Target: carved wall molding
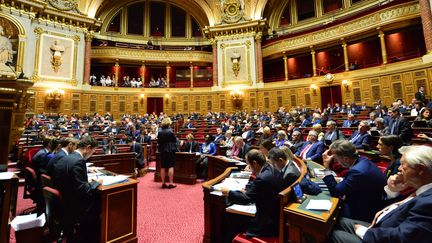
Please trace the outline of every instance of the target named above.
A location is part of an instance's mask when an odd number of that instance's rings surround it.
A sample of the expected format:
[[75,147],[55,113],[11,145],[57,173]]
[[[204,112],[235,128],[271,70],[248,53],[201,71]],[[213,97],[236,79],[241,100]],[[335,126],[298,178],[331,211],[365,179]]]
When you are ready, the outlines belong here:
[[392,8],[386,9],[342,24],[296,37],[291,38],[279,41],[280,42],[273,43],[263,48],[263,57],[267,57],[276,54],[301,49],[313,45],[317,45],[333,41],[337,41],[341,38],[348,37],[369,31],[376,30],[377,27],[393,24],[401,21],[415,18],[420,16],[419,11],[419,4],[410,2],[405,4],[398,5]]

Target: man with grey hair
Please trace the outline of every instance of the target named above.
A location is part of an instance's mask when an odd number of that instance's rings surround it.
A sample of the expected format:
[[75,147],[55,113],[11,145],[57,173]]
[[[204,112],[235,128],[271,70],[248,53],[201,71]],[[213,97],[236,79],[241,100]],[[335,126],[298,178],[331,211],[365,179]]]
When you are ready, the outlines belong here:
[[430,242],[432,234],[432,147],[426,146],[406,146],[399,149],[399,151],[402,155],[399,173],[390,177],[385,188],[388,196],[394,196],[411,186],[416,191],[403,200],[393,204],[385,208],[376,214],[371,224],[346,218],[341,218],[330,239],[333,242],[389,242],[393,241],[398,242]]
[[329,122],[328,120],[326,124],[327,130],[324,136],[324,140],[326,144],[330,144],[332,142],[336,140],[340,140],[345,138],[343,132],[337,129],[337,125],[335,121],[330,120]]
[[369,123],[366,121],[361,121],[359,125],[358,126],[358,130],[352,134],[349,141],[354,144],[355,148],[360,149],[368,149],[370,146],[370,135],[368,132],[370,128]]
[[304,160],[312,160],[317,162],[321,161],[321,157],[325,149],[325,146],[323,142],[317,140],[319,134],[315,131],[311,130],[308,134],[308,138],[307,136],[308,141],[303,144],[302,148],[297,151],[296,154],[299,157]]
[[[342,216],[358,220],[368,221],[372,220],[375,214],[382,206],[382,200],[383,188],[386,183],[386,176],[379,170],[375,164],[366,158],[358,156],[356,149],[350,141],[342,140],[337,140],[331,144],[329,149],[323,155],[323,163],[325,168],[323,180],[327,186],[332,197],[345,197],[341,213]],[[344,180],[338,183],[330,171],[328,170],[332,162],[337,162],[343,167],[349,169]]]
[[348,119],[343,121],[343,123],[342,127],[347,128],[354,126],[355,126],[359,123],[357,122],[359,121],[355,120],[355,115],[353,114],[349,114],[347,115]]
[[301,132],[296,130],[292,133],[291,140],[287,142],[289,143],[287,145],[293,153],[295,153],[300,149],[301,149],[303,145],[302,136]]

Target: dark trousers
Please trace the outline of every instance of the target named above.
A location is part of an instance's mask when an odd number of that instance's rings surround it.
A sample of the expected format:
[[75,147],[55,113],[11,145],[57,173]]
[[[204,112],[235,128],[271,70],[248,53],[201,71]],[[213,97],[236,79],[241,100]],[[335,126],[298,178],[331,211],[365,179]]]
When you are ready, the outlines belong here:
[[355,224],[359,224],[367,227],[371,224],[366,222],[342,217],[343,218],[340,218],[335,227],[329,239],[329,242],[338,243],[359,243],[363,241],[356,235],[354,227]]
[[197,176],[201,178],[206,180],[207,179],[208,163],[208,158],[206,157],[204,158],[200,158],[196,161],[197,167],[196,165],[197,172]]

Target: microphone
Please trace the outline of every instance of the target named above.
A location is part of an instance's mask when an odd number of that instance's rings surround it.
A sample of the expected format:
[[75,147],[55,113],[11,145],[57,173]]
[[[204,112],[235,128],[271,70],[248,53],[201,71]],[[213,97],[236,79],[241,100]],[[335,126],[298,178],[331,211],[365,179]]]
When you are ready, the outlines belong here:
[[4,64],[7,66],[8,66],[15,75],[17,78],[18,79],[23,79],[24,77],[24,72],[20,71],[22,72],[18,75],[16,71],[13,68],[13,63],[10,61],[8,61]]

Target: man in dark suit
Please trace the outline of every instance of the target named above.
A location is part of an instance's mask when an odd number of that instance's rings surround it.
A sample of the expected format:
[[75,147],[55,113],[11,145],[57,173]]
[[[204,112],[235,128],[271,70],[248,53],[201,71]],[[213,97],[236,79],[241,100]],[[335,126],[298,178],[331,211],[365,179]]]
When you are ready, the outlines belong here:
[[182,150],[184,152],[195,153],[200,151],[200,146],[198,142],[194,140],[194,136],[193,137],[192,133],[191,133],[186,136],[187,142],[185,142],[185,143]]
[[302,148],[297,151],[296,155],[302,159],[305,160],[321,161],[321,157],[325,149],[325,146],[323,142],[317,140],[318,136],[317,132],[312,130],[308,132],[308,141],[307,141],[303,144]]
[[[55,164],[52,176],[53,182],[55,186],[61,193],[64,205],[64,226],[65,234],[69,242],[93,242],[97,241],[97,237],[99,218],[98,219],[99,210],[96,205],[95,200],[95,189],[99,183],[95,182],[89,183],[87,175],[86,161],[94,152],[98,145],[97,141],[93,138],[89,136],[84,136],[77,145],[77,150],[61,159]],[[74,228],[76,228],[76,235],[74,235]],[[75,227],[76,223],[80,225]]]
[[52,139],[56,139],[53,137],[44,137],[42,143],[42,147],[33,157],[31,161],[31,163],[33,168],[36,172],[38,175],[40,172],[40,170],[46,170],[47,164],[46,157],[47,155],[51,150],[50,144]]
[[370,147],[370,139],[371,135],[368,132],[370,128],[370,127],[367,121],[361,121],[359,125],[358,126],[358,130],[353,133],[349,141],[354,145],[356,149],[369,149]]
[[403,140],[405,144],[409,144],[412,138],[413,134],[411,126],[409,122],[406,118],[400,116],[400,110],[397,108],[393,108],[387,112],[389,113],[391,119],[387,130],[386,135],[397,135]]
[[286,154],[282,149],[275,147],[269,151],[268,156],[269,161],[274,167],[280,171],[280,174],[283,184],[282,190],[286,188],[295,182],[299,177],[301,173],[300,172],[296,165],[294,164],[295,162],[291,160],[289,160]]
[[344,218],[341,219],[335,228],[330,239],[333,242],[430,242],[432,235],[432,152],[432,148],[427,146],[410,146],[399,149],[402,155],[401,161],[400,173],[390,177],[387,186],[384,188],[388,195],[397,196],[398,193],[410,187],[417,190],[405,199],[389,206],[377,213],[372,223],[365,222]]
[[[324,172],[325,176],[323,179],[329,190],[330,194],[334,197],[345,197],[341,213],[342,216],[358,220],[368,221],[372,220],[376,212],[381,208],[382,204],[381,200],[382,198],[383,188],[386,183],[386,177],[371,161],[363,157],[359,157],[353,144],[348,141],[343,140],[339,140],[332,143],[327,151],[323,155],[323,164],[326,169]],[[328,169],[333,159],[342,166],[349,169],[344,180],[338,183]]]
[[353,114],[348,114],[348,119],[343,121],[343,123],[342,127],[347,128],[354,126],[354,127],[358,125],[359,122],[356,120],[355,119],[355,115]]
[[233,158],[241,160],[245,159],[246,154],[249,152],[250,148],[250,146],[243,141],[245,140],[241,137],[239,136],[234,139],[234,144],[238,149],[239,147],[239,151],[237,155],[238,156],[233,156]]
[[288,144],[290,149],[294,154],[298,152],[303,146],[302,135],[300,131],[297,130],[292,133],[292,137],[290,141],[288,141]]
[[251,145],[254,141],[255,137],[255,133],[251,128],[250,124],[246,123],[245,126],[244,126],[242,135],[243,139],[245,139],[246,144]]
[[228,196],[228,201],[237,204],[245,204],[255,203],[256,207],[256,214],[246,232],[246,237],[263,236],[274,236],[278,235],[279,219],[279,205],[278,194],[281,189],[281,180],[280,173],[267,163],[264,155],[257,150],[253,149],[247,153],[246,158],[247,163],[250,167],[256,178],[247,185],[244,191],[230,191],[226,189],[223,189],[223,194]]
[[225,136],[224,136],[221,128],[218,128],[216,129],[217,133],[215,136],[214,141],[215,144],[219,144],[226,139]]
[[113,138],[109,138],[108,141],[108,143],[102,147],[102,149],[105,155],[106,154],[115,154],[119,151],[118,150],[115,144],[115,139]]
[[324,140],[329,142],[330,143],[336,140],[341,140],[345,138],[343,132],[337,129],[337,125],[335,121],[328,121],[326,124],[327,130],[324,136]]
[[74,151],[76,148],[79,141],[80,140],[70,137],[66,137],[68,138],[63,138],[60,142],[62,149],[61,147],[60,151],[55,154],[54,157],[49,160],[47,167],[47,173],[48,175],[52,175],[55,166],[57,162]]
[[143,148],[141,144],[136,141],[136,138],[132,138],[132,142],[130,147],[130,151],[133,152],[135,152],[137,154],[136,161],[136,166],[138,170],[138,176],[142,177],[145,173],[145,164],[143,152]]
[[425,98],[424,90],[425,90],[423,86],[421,86],[418,88],[418,92],[415,93],[415,99],[420,102],[424,105],[427,103],[426,96]]

